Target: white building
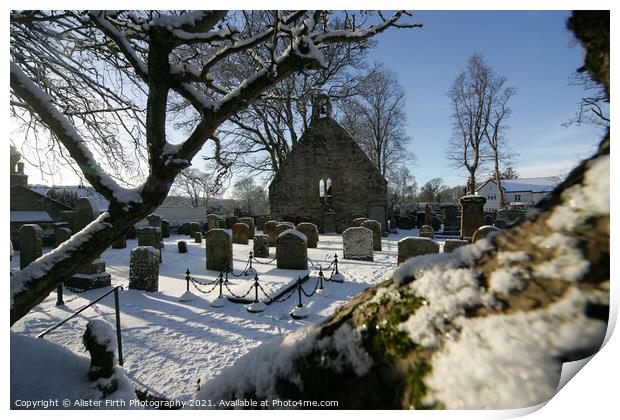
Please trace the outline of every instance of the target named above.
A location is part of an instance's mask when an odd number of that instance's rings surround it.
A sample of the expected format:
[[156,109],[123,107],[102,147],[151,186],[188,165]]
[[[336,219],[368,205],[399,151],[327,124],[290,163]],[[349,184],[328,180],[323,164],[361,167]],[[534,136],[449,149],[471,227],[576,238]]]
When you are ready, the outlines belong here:
[[[538,177],[536,178],[526,178],[501,180],[501,185],[504,192],[506,205],[528,207],[536,204],[546,195],[553,190],[560,181],[559,177]],[[488,212],[497,211],[500,207],[499,202],[500,194],[494,179],[489,179],[477,188],[475,194],[485,197],[487,201],[484,206],[484,211]]]

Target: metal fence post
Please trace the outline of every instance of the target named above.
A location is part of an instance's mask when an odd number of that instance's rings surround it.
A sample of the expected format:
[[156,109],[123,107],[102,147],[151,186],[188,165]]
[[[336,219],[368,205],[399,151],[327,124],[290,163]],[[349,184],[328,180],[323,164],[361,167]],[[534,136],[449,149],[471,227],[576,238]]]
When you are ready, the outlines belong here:
[[116,322],[117,342],[118,346],[119,364],[121,366],[123,366],[123,360],[122,343],[121,334],[120,311],[118,287],[114,291],[115,306],[116,318]]

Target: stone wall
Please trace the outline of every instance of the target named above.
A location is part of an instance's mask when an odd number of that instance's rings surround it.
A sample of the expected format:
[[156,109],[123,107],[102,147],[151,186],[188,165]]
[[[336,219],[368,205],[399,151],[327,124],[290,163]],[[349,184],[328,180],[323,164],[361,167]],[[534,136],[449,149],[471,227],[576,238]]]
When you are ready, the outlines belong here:
[[[269,188],[269,197],[272,219],[277,220],[286,220],[291,217],[304,218],[318,226],[323,232],[324,224],[323,213],[332,208],[335,212],[336,231],[341,232],[350,226],[352,220],[361,215],[368,215],[371,210],[377,215],[377,208],[387,209],[387,182],[346,131],[331,118],[314,119],[311,126],[304,134],[274,178]],[[327,203],[322,202],[319,191],[319,180],[331,180],[331,200]],[[378,220],[384,227],[386,220]]]

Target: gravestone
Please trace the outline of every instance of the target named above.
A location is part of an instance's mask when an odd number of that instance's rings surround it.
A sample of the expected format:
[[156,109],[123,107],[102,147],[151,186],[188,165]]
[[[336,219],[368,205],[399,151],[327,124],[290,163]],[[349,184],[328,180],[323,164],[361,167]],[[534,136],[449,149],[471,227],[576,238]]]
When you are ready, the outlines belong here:
[[370,206],[368,209],[368,219],[378,221],[381,227],[381,231],[387,233],[387,222],[386,211],[385,207],[381,206]]
[[424,224],[427,225],[432,226],[432,214],[430,206],[427,204],[426,206],[425,204],[424,214],[425,212]]
[[295,226],[287,222],[282,222],[275,226],[274,232],[276,236],[276,238],[283,232],[290,229],[294,229],[296,227]]
[[202,232],[198,231],[194,233],[194,242],[197,243],[202,243],[203,237]]
[[250,229],[248,225],[244,223],[235,223],[232,228],[233,238],[232,236],[233,243],[247,245],[249,241]]
[[294,229],[288,229],[278,235],[276,249],[277,267],[283,269],[304,270],[308,268],[307,255],[307,238],[303,233]]
[[399,216],[397,219],[397,225],[396,225],[398,229],[409,230],[413,229],[413,225],[410,217],[406,216]]
[[219,228],[219,221],[220,219],[218,215],[214,214],[208,214],[207,217],[208,230],[215,229]]
[[170,224],[170,222],[166,219],[162,219],[161,222],[161,230],[162,238],[169,238],[171,233]]
[[444,230],[448,227],[453,227],[458,225],[457,214],[457,206],[453,204],[448,204],[443,206],[444,214]]
[[417,211],[415,220],[416,228],[419,229],[424,225],[426,224],[425,221],[425,212],[418,212]]
[[484,225],[484,210],[483,208],[486,200],[483,196],[469,195],[460,198],[461,212],[461,225],[460,238],[462,239],[471,238],[473,234],[479,227]]
[[54,246],[57,247],[61,244],[66,241],[72,236],[72,232],[69,228],[63,227],[61,228],[55,229],[55,241]]
[[254,237],[255,231],[255,227],[254,218],[250,217],[243,217],[239,219],[240,224],[241,223],[245,223],[249,228],[249,234],[248,238],[251,239]]
[[187,242],[185,241],[179,241],[177,244],[179,253],[186,253],[188,252],[187,247]]
[[373,234],[373,251],[382,251],[381,236],[381,225],[378,221],[374,220],[367,220],[360,225],[371,230]]
[[162,219],[160,215],[156,214],[152,214],[146,217],[146,218],[150,226],[158,228],[161,228],[161,223]]
[[434,231],[439,232],[441,229],[441,221],[437,216],[433,215],[431,219],[431,227],[432,227]]
[[[106,272],[106,263],[99,256],[90,263],[84,265],[78,269],[78,272],[64,282],[67,286],[78,289],[86,290],[104,287],[111,285],[111,275]],[[100,212],[95,201],[87,197],[83,197],[78,199],[75,206],[73,218],[74,228],[74,233],[78,232],[98,217]]]
[[364,217],[360,217],[355,219],[354,219],[351,224],[351,227],[359,227],[369,218]]
[[424,225],[420,227],[419,232],[419,236],[421,237],[425,237],[433,239],[434,237],[434,230],[431,226],[427,225]]
[[484,225],[477,229],[474,233],[472,237],[472,243],[474,243],[478,240],[485,238],[491,234],[497,232],[501,232],[501,230],[496,227],[488,225]]
[[163,257],[161,254],[162,243],[161,236],[161,229],[153,226],[147,226],[137,229],[138,246],[151,246],[161,252],[159,258],[161,264]]
[[447,253],[451,252],[455,249],[459,247],[468,245],[470,243],[466,240],[454,239],[447,239],[444,244],[443,252]]
[[226,227],[226,219],[225,219],[221,217],[218,220],[218,227],[221,229],[225,229]]
[[227,231],[217,228],[219,229],[212,229],[205,235],[206,251],[206,270],[223,271],[227,269],[232,269],[233,264],[232,255],[232,237]]
[[370,229],[363,227],[350,227],[344,231],[342,235],[343,247],[343,258],[351,260],[373,261],[373,234]]
[[127,247],[126,238],[124,235],[121,235],[120,237],[115,240],[112,244],[112,248],[115,249],[123,249]]
[[256,234],[253,239],[253,253],[255,257],[260,258],[265,258],[269,257],[269,248],[270,244],[269,240],[269,236],[264,234]]
[[141,290],[149,292],[158,292],[160,255],[160,251],[152,246],[138,246],[131,251],[130,256],[129,279],[129,289]]
[[398,241],[398,265],[413,257],[420,256],[418,255],[434,254],[439,252],[439,244],[434,241],[430,238],[424,237],[406,237]]
[[297,225],[296,229],[304,234],[307,238],[307,248],[316,248],[319,238],[318,229],[316,225],[308,222],[304,222]]
[[18,232],[20,255],[20,269],[23,269],[36,259],[42,256],[43,231],[39,225],[33,224],[25,224],[20,227]]
[[181,234],[188,235],[188,233],[190,229],[190,224],[189,222],[185,222],[180,226],[179,233]]
[[194,237],[194,234],[199,231],[201,231],[201,227],[200,223],[196,222],[192,222],[188,224],[187,229],[187,235],[191,236],[189,237]]
[[272,220],[265,222],[263,226],[263,233],[268,235],[269,236],[270,246],[272,247],[276,246],[277,238],[277,234],[276,236],[275,230],[276,226],[280,223],[277,221]]
[[323,213],[323,218],[322,233],[335,233],[336,231],[336,213],[333,211],[327,211]]
[[226,228],[231,229],[234,225],[234,224],[238,223],[238,217],[234,216],[229,216],[225,218],[226,222]]

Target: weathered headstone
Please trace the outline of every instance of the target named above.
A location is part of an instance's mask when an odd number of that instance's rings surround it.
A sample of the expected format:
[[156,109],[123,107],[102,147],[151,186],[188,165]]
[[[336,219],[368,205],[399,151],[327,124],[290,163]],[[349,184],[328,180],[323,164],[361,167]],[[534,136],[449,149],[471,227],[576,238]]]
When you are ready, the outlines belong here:
[[373,234],[373,251],[382,251],[381,238],[381,225],[378,221],[374,220],[365,220],[361,226],[367,228],[371,230]]
[[[161,229],[156,227],[150,226],[146,226],[138,229],[137,230],[138,246],[151,246],[156,249],[161,251],[163,243],[161,239]],[[159,259],[161,263],[163,259],[163,255],[160,254]]]
[[277,267],[283,269],[304,270],[308,268],[307,257],[307,238],[303,233],[294,229],[288,229],[278,235],[276,249]]
[[255,257],[260,258],[265,258],[269,257],[269,248],[270,244],[269,240],[269,236],[264,234],[255,234],[253,240],[253,253]]
[[194,242],[197,243],[202,243],[203,237],[202,232],[198,231],[194,233]]
[[162,238],[169,238],[171,233],[170,224],[169,220],[165,219],[162,219],[161,222],[161,230]]
[[237,223],[232,226],[233,239],[233,243],[247,245],[249,241],[250,229],[248,225],[244,223]]
[[434,230],[431,226],[427,225],[424,225],[420,227],[419,232],[419,236],[421,237],[425,237],[433,239],[434,237]]
[[454,239],[447,239],[444,244],[443,252],[447,253],[451,252],[455,249],[459,247],[468,245],[470,243],[466,240]]
[[212,229],[205,235],[206,251],[206,270],[223,271],[227,269],[232,269],[232,248],[233,248],[231,235],[227,231],[217,228],[219,229]]
[[178,252],[181,253],[187,253],[187,242],[185,241],[179,241],[177,244],[178,248]]
[[112,248],[115,249],[123,249],[127,247],[126,239],[125,235],[121,235],[120,237],[115,240],[112,244]]
[[369,261],[373,261],[373,234],[370,229],[363,227],[350,227],[344,231],[342,235],[343,247],[343,259]]
[[410,258],[421,255],[437,253],[439,252],[439,244],[435,242],[431,239],[426,237],[406,237],[398,241],[398,264],[402,263]]
[[61,228],[55,229],[55,241],[54,246],[57,247],[61,244],[66,241],[72,236],[72,232],[69,228],[63,227]]
[[20,269],[23,269],[36,259],[42,256],[42,240],[43,232],[40,226],[35,224],[24,224],[19,229],[18,238],[19,236],[20,258]]
[[207,217],[208,230],[215,229],[219,228],[219,221],[220,219],[218,215],[214,214],[208,214]]
[[239,219],[239,223],[245,223],[249,228],[249,239],[253,239],[255,232],[255,225],[254,218],[250,217],[243,217]]
[[276,246],[277,238],[277,234],[276,236],[275,230],[276,226],[280,223],[277,221],[272,220],[265,222],[263,225],[263,233],[268,235],[270,240],[270,246],[272,247]]
[[131,251],[130,256],[129,279],[129,289],[143,290],[149,292],[158,292],[160,255],[160,251],[152,246],[138,246]]
[[351,224],[351,227],[359,227],[369,218],[363,217],[359,217],[355,219],[354,219]]
[[484,225],[484,210],[483,208],[486,200],[483,196],[469,195],[460,198],[461,212],[461,231],[460,233],[461,239],[470,238],[479,227]]
[[318,229],[316,225],[312,223],[307,222],[303,222],[297,225],[296,229],[304,234],[307,238],[307,248],[316,248],[319,238]]
[[501,230],[496,227],[488,225],[484,225],[477,229],[474,233],[472,237],[472,243],[474,243],[478,240],[485,238],[491,234],[499,232],[501,232]]

